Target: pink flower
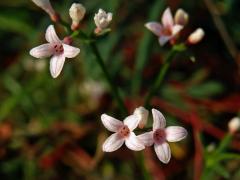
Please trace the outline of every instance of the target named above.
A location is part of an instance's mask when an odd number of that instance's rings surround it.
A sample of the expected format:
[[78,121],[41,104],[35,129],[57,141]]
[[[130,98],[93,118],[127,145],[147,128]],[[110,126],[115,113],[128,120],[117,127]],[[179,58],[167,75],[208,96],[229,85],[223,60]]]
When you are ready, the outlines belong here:
[[187,136],[187,132],[183,127],[177,126],[170,126],[166,128],[165,129],[166,123],[166,121],[164,117],[161,112],[155,109],[152,109],[153,119],[153,130],[149,132],[137,136],[143,143],[146,146],[150,146],[154,144],[154,149],[160,161],[164,163],[168,163],[171,157],[171,151],[168,143],[166,142],[175,142],[179,141],[183,139]]
[[55,30],[53,25],[50,25],[47,29],[45,36],[45,37],[48,42],[48,43],[41,45],[30,50],[30,55],[31,55],[36,58],[44,58],[52,56],[50,62],[50,71],[53,78],[59,77],[58,76],[62,70],[65,60],[65,58],[73,58],[77,56],[80,52],[80,49],[78,48],[73,47],[64,43],[60,40],[56,34]]
[[126,118],[125,118],[123,122],[116,119],[105,114],[104,113],[101,117],[101,119],[103,124],[109,131],[114,132],[111,136],[107,138],[102,147],[103,151],[108,152],[112,152],[118,149],[125,143],[128,148],[135,151],[139,151],[144,149],[145,147],[137,137],[133,131],[138,125],[139,123],[139,119],[136,115],[131,115]]
[[162,24],[161,24],[157,22],[149,22],[145,24],[145,27],[151,31],[156,35],[159,37],[159,42],[161,46],[162,46],[168,42],[168,41],[172,39],[182,30],[183,26],[179,24],[176,24],[173,19],[170,9],[171,8],[167,8],[164,12],[162,16]]

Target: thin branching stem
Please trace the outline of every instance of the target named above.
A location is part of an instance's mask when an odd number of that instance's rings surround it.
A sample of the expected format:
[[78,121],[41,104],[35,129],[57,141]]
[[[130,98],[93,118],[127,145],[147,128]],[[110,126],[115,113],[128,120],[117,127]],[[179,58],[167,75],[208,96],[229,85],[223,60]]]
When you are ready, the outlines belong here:
[[96,58],[96,60],[98,64],[102,70],[106,80],[108,83],[111,89],[111,92],[118,104],[122,112],[122,113],[127,114],[127,110],[121,97],[118,89],[114,84],[110,75],[105,65],[103,60],[97,47],[95,43],[93,42],[91,43],[90,44],[91,49],[94,54]]

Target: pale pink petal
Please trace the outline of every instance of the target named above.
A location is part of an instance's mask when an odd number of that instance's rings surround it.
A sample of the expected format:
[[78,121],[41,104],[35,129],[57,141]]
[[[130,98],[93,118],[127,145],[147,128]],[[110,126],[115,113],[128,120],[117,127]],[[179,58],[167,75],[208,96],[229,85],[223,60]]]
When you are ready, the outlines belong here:
[[64,56],[68,58],[73,58],[77,56],[80,52],[80,49],[66,44],[63,44],[64,52]]
[[187,136],[187,132],[185,128],[178,126],[170,126],[165,129],[166,135],[166,137],[167,141],[171,142],[175,142],[179,141],[183,139]]
[[155,34],[155,35],[160,36],[161,34],[162,29],[162,25],[160,23],[154,22],[149,22],[145,24],[145,27]]
[[65,61],[65,57],[61,54],[62,55],[55,55],[51,58],[50,63],[50,71],[53,78],[56,78],[61,72]]
[[139,151],[144,149],[145,147],[144,145],[138,138],[135,134],[136,133],[131,132],[129,136],[125,141],[126,146],[130,149],[134,151]]
[[181,25],[174,25],[172,29],[172,35],[174,36],[178,34],[183,28],[183,26]]
[[124,124],[120,121],[112,117],[105,114],[103,114],[102,116],[101,114],[101,119],[103,124],[109,131],[113,132],[117,132],[123,125]]
[[166,122],[165,118],[161,112],[155,109],[152,109],[153,121],[153,130],[165,128],[166,124]]
[[170,36],[163,36],[163,35],[159,37],[159,44],[162,46],[166,44],[172,37]]
[[172,14],[170,10],[170,8],[167,8],[164,12],[162,16],[162,23],[165,29],[166,28],[171,28],[173,25],[174,24]]
[[50,43],[46,43],[48,44],[43,44],[34,48],[30,50],[30,55],[36,58],[45,58],[51,56],[53,53],[52,47]]
[[154,149],[157,155],[158,159],[162,162],[166,164],[170,161],[171,155],[171,151],[168,143],[164,142],[165,143],[158,144],[154,144]]
[[105,152],[111,152],[115,151],[120,148],[123,144],[124,143],[124,139],[120,137],[117,133],[115,133],[113,134],[106,139],[102,147],[102,150]]
[[140,117],[139,119],[138,116],[134,115],[129,115],[131,116],[126,117],[123,122],[124,122],[124,125],[127,125],[131,132],[132,131],[138,126],[138,125],[140,121]]
[[154,142],[153,137],[153,131],[149,132],[147,132],[143,134],[137,136],[140,141],[146,146],[152,146]]
[[57,43],[61,42],[56,33],[53,25],[51,25],[47,28],[45,36],[46,40],[50,43]]

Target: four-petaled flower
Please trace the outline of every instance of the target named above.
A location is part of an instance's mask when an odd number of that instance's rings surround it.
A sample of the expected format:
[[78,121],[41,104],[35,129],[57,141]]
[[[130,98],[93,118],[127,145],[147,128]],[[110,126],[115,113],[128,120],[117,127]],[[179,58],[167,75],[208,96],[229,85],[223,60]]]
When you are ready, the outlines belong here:
[[137,136],[142,142],[145,146],[150,146],[154,144],[154,148],[158,158],[164,163],[168,163],[171,157],[171,151],[168,143],[166,142],[175,142],[179,141],[183,139],[187,136],[187,132],[183,127],[177,126],[170,126],[166,128],[165,129],[166,123],[166,121],[162,113],[155,109],[152,109],[153,119],[153,130]]
[[73,47],[67,44],[63,43],[58,37],[56,33],[53,25],[51,25],[47,28],[46,32],[45,37],[48,42],[48,43],[41,45],[30,50],[30,55],[37,58],[44,58],[52,56],[51,60],[50,61],[50,71],[53,78],[56,78],[60,73],[63,67],[65,60],[65,58],[73,58],[77,56],[79,54],[80,50],[79,48]]
[[156,35],[159,37],[159,42],[161,46],[162,46],[168,42],[168,41],[172,39],[182,30],[183,26],[174,22],[170,9],[171,8],[167,8],[164,12],[162,16],[162,26],[160,23],[156,22],[149,22],[145,24],[146,28],[147,28],[151,31]]
[[104,113],[101,117],[101,119],[103,124],[109,131],[114,132],[111,136],[107,138],[102,147],[103,151],[108,152],[112,152],[118,149],[125,143],[128,148],[135,151],[139,151],[144,149],[145,147],[142,143],[137,137],[133,131],[138,125],[139,123],[139,119],[136,115],[131,115],[125,118],[123,122],[116,119],[105,114]]

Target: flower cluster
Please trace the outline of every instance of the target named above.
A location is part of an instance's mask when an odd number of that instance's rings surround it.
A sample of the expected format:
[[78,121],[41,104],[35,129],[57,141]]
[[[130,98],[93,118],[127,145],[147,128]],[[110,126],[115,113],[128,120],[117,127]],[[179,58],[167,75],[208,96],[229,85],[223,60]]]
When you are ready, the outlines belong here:
[[[162,24],[161,24],[157,22],[149,22],[145,24],[146,28],[150,30],[152,32],[157,36],[158,36],[159,44],[162,46],[166,44],[169,41],[174,44],[180,32],[188,22],[189,17],[187,13],[183,10],[182,9],[178,9],[174,17],[173,19],[173,17],[169,7],[164,12],[162,16]],[[202,28],[199,28],[196,30],[191,34],[189,36],[187,41],[191,44],[195,44],[201,41],[204,36],[204,32]]]
[[153,121],[152,131],[141,134],[137,136],[133,131],[142,121],[147,122],[148,112],[145,108],[141,107],[135,110],[134,114],[127,117],[123,120],[123,122],[119,120],[105,114],[102,115],[101,118],[103,124],[109,131],[114,132],[111,136],[107,138],[102,147],[103,151],[108,152],[112,152],[118,149],[125,143],[128,148],[132,150],[137,151],[143,150],[146,146],[150,146],[154,145],[154,149],[156,153],[159,160],[164,163],[168,163],[171,157],[171,151],[168,142],[175,142],[179,141],[183,139],[187,136],[187,131],[183,127],[177,126],[170,126],[166,128],[166,122],[165,118],[161,112],[155,109],[152,109]]
[[[48,43],[41,45],[30,50],[30,55],[36,58],[45,58],[51,56],[50,65],[50,71],[53,78],[57,78],[60,74],[63,68],[66,58],[74,58],[80,53],[80,49],[75,47],[71,46],[73,40],[70,35],[66,37],[62,40],[60,40],[55,31],[53,25],[50,25],[46,31],[45,37]],[[81,22],[85,15],[86,11],[85,7],[79,3],[73,3],[69,11],[69,15],[72,20],[71,28],[73,32],[78,30]],[[102,32],[103,30],[107,28],[110,23],[112,19],[112,13],[106,13],[104,10],[100,9],[98,13],[94,15],[94,19],[96,26],[95,33],[97,34]],[[51,18],[54,22],[58,22],[61,18],[59,16],[53,8],[49,0],[32,0],[34,3],[48,13]]]

